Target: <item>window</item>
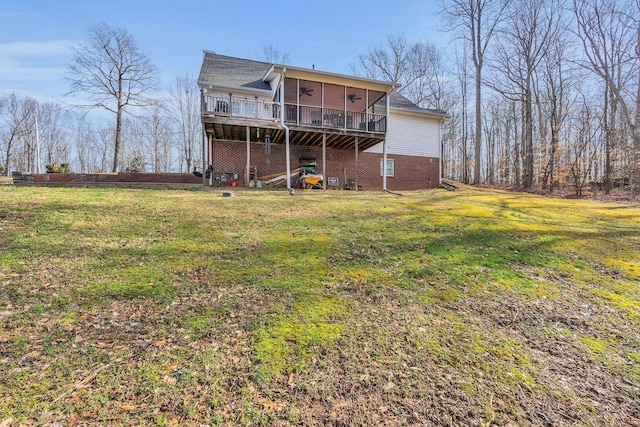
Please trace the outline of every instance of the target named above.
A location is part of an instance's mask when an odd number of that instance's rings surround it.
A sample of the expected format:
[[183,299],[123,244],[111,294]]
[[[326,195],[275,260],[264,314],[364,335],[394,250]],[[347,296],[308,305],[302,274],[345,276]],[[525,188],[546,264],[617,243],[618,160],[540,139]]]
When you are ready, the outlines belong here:
[[[389,177],[393,177],[394,175],[395,170],[394,165],[394,160],[392,159],[387,159],[386,170],[386,176]],[[382,177],[384,172],[383,167],[383,159],[381,159],[380,162],[380,174]]]

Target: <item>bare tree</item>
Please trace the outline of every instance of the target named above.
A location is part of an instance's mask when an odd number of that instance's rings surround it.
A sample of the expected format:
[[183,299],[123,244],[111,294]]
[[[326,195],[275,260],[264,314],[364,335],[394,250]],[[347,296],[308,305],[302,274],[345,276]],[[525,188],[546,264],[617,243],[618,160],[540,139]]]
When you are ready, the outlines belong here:
[[[192,75],[186,74],[176,78],[173,84],[169,89],[172,107],[170,113],[176,125],[176,131],[181,141],[180,151],[186,167],[185,171],[189,172],[193,165],[194,156],[199,146],[198,141],[201,134],[201,124],[199,112],[200,104],[200,94],[196,79]],[[180,171],[184,171],[182,161],[179,166]]]
[[582,192],[592,170],[592,166],[599,151],[601,140],[599,137],[602,129],[601,121],[592,107],[594,103],[583,97],[581,104],[573,119],[575,122],[572,127],[573,131],[571,135],[567,138],[567,160],[569,175],[575,191],[577,195],[582,195]]
[[408,80],[405,87],[401,88],[404,94],[415,103],[423,107],[446,111],[454,104],[454,99],[448,76],[450,72],[444,59],[444,53],[433,44],[429,43],[417,42],[412,45],[409,57],[409,73]]
[[469,126],[467,114],[468,92],[468,80],[467,65],[468,57],[465,46],[461,55],[457,54],[456,56],[457,74],[458,82],[460,86],[461,100],[461,117],[460,121],[461,131],[460,142],[461,140],[462,164],[462,180],[464,184],[469,184],[470,178],[470,169],[468,148],[469,142]]
[[92,149],[92,141],[94,134],[86,118],[86,114],[73,116],[72,135],[73,146],[75,155],[77,168],[75,169],[80,173],[87,173],[92,171],[93,160],[95,153]]
[[69,123],[69,111],[64,109],[60,105],[53,103],[46,103],[40,105],[38,109],[38,120],[40,141],[40,145],[45,164],[60,163],[69,163],[69,158],[70,150],[68,137],[65,128]]
[[534,181],[534,98],[534,76],[539,65],[548,53],[552,41],[558,33],[560,20],[559,12],[561,8],[557,0],[511,0],[508,16],[505,27],[501,32],[501,42],[498,46],[494,69],[506,78],[506,84],[492,84],[500,93],[512,100],[517,101],[522,105],[523,119],[523,141],[524,145],[523,160],[523,184],[525,188],[532,188]]
[[539,118],[541,131],[546,128],[550,131],[550,136],[546,154],[546,160],[542,168],[542,186],[553,191],[557,179],[559,163],[558,154],[560,145],[561,133],[566,124],[566,120],[570,111],[570,93],[575,77],[569,74],[566,69],[569,59],[568,51],[570,47],[566,39],[562,37],[557,37],[552,40],[548,56],[546,55],[539,80],[542,88],[538,97],[544,97],[544,102],[539,102]]
[[367,53],[359,55],[359,64],[350,66],[354,74],[368,78],[400,83],[404,85],[411,82],[412,78],[409,75],[410,65],[410,55],[411,47],[406,37],[402,34],[392,35],[387,37],[386,44],[382,45],[369,47]]
[[285,52],[274,46],[273,44],[268,44],[270,45],[263,46],[261,54],[258,59],[265,62],[269,63],[280,64],[288,64],[290,60],[289,52]]
[[[576,33],[583,46],[586,59],[582,64],[606,83],[609,105],[607,130],[610,134],[616,130],[611,126],[614,122],[618,108],[625,123],[631,131],[632,141],[632,169],[634,173],[634,189],[640,185],[640,114],[640,4],[636,5],[630,0],[573,0],[572,7],[576,20]],[[610,135],[607,143],[611,143]]]
[[96,155],[94,171],[99,172],[104,172],[108,170],[109,158],[113,158],[114,145],[111,143],[112,137],[115,131],[113,125],[103,125],[96,128],[94,126],[94,132],[98,135],[92,139],[93,145]]
[[[24,98],[18,97],[14,92],[0,99],[0,146],[3,163],[2,167],[7,176],[10,174],[10,168],[14,156],[18,150],[20,142],[24,142],[27,134],[30,132],[30,128],[33,124],[34,112],[37,105],[36,101],[30,98]],[[21,168],[28,168],[28,162],[23,158],[18,165]],[[22,148],[20,151],[25,152]]]
[[368,78],[395,82],[401,85],[399,92],[416,104],[426,108],[446,110],[453,104],[453,99],[447,78],[448,71],[445,65],[444,54],[433,44],[420,42],[410,43],[403,34],[388,36],[385,44],[369,47],[367,53],[359,55],[359,65],[351,65],[353,73]]
[[158,78],[156,68],[147,56],[140,52],[132,35],[124,29],[113,28],[104,23],[90,28],[89,33],[89,41],[72,47],[73,60],[69,67],[70,93],[83,93],[88,95],[92,102],[91,107],[99,107],[116,114],[116,121],[114,145],[114,157],[112,171],[118,172],[122,139],[121,135],[123,114],[128,107],[149,105],[148,94],[158,85]]
[[451,30],[457,31],[461,37],[469,43],[472,49],[471,56],[475,71],[475,162],[473,183],[480,184],[482,144],[482,72],[486,52],[493,37],[496,33],[499,24],[503,18],[509,0],[442,0],[441,12]]
[[172,139],[171,134],[170,117],[166,109],[162,104],[158,103],[147,109],[147,113],[133,124],[133,132],[137,133],[137,138],[140,142],[140,146],[148,160],[146,163],[150,165],[151,172],[156,173],[164,173],[169,172],[170,164]]

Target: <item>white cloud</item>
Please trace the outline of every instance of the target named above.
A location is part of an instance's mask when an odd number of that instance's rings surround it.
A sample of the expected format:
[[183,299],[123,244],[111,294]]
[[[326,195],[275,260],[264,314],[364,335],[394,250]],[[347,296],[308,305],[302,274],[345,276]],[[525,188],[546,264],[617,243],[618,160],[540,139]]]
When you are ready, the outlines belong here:
[[52,40],[41,42],[33,42],[21,41],[6,43],[0,43],[0,92],[12,92],[29,95],[37,99],[62,97],[68,88],[64,78],[67,63],[70,57],[69,42],[64,40]]
[[51,41],[37,42],[30,42],[22,41],[0,44],[0,56],[23,57],[36,57],[54,55],[65,55],[69,54],[69,48],[70,42],[63,40],[49,40]]

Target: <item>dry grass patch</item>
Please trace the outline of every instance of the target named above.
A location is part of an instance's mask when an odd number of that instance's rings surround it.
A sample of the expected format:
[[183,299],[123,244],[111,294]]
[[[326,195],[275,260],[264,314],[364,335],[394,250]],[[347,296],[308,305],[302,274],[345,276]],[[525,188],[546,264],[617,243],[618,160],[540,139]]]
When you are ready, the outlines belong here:
[[640,208],[634,205],[545,198],[505,192],[480,190],[414,192],[401,197],[378,193],[320,192],[237,191],[237,198],[222,198],[217,191],[40,188],[0,186],[0,377],[0,422],[9,425],[354,425],[640,425],[640,223]]

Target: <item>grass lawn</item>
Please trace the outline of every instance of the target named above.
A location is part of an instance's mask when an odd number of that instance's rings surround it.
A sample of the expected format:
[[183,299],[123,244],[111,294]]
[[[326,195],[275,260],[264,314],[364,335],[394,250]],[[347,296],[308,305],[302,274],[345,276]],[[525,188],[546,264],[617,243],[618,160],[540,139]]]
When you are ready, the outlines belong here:
[[218,425],[533,425],[640,426],[640,206],[548,198],[488,190],[413,192],[401,197],[382,193],[324,192],[236,191],[236,198],[222,197],[220,191],[178,190],[41,188],[1,185],[0,190],[0,426],[149,425],[185,426]]

